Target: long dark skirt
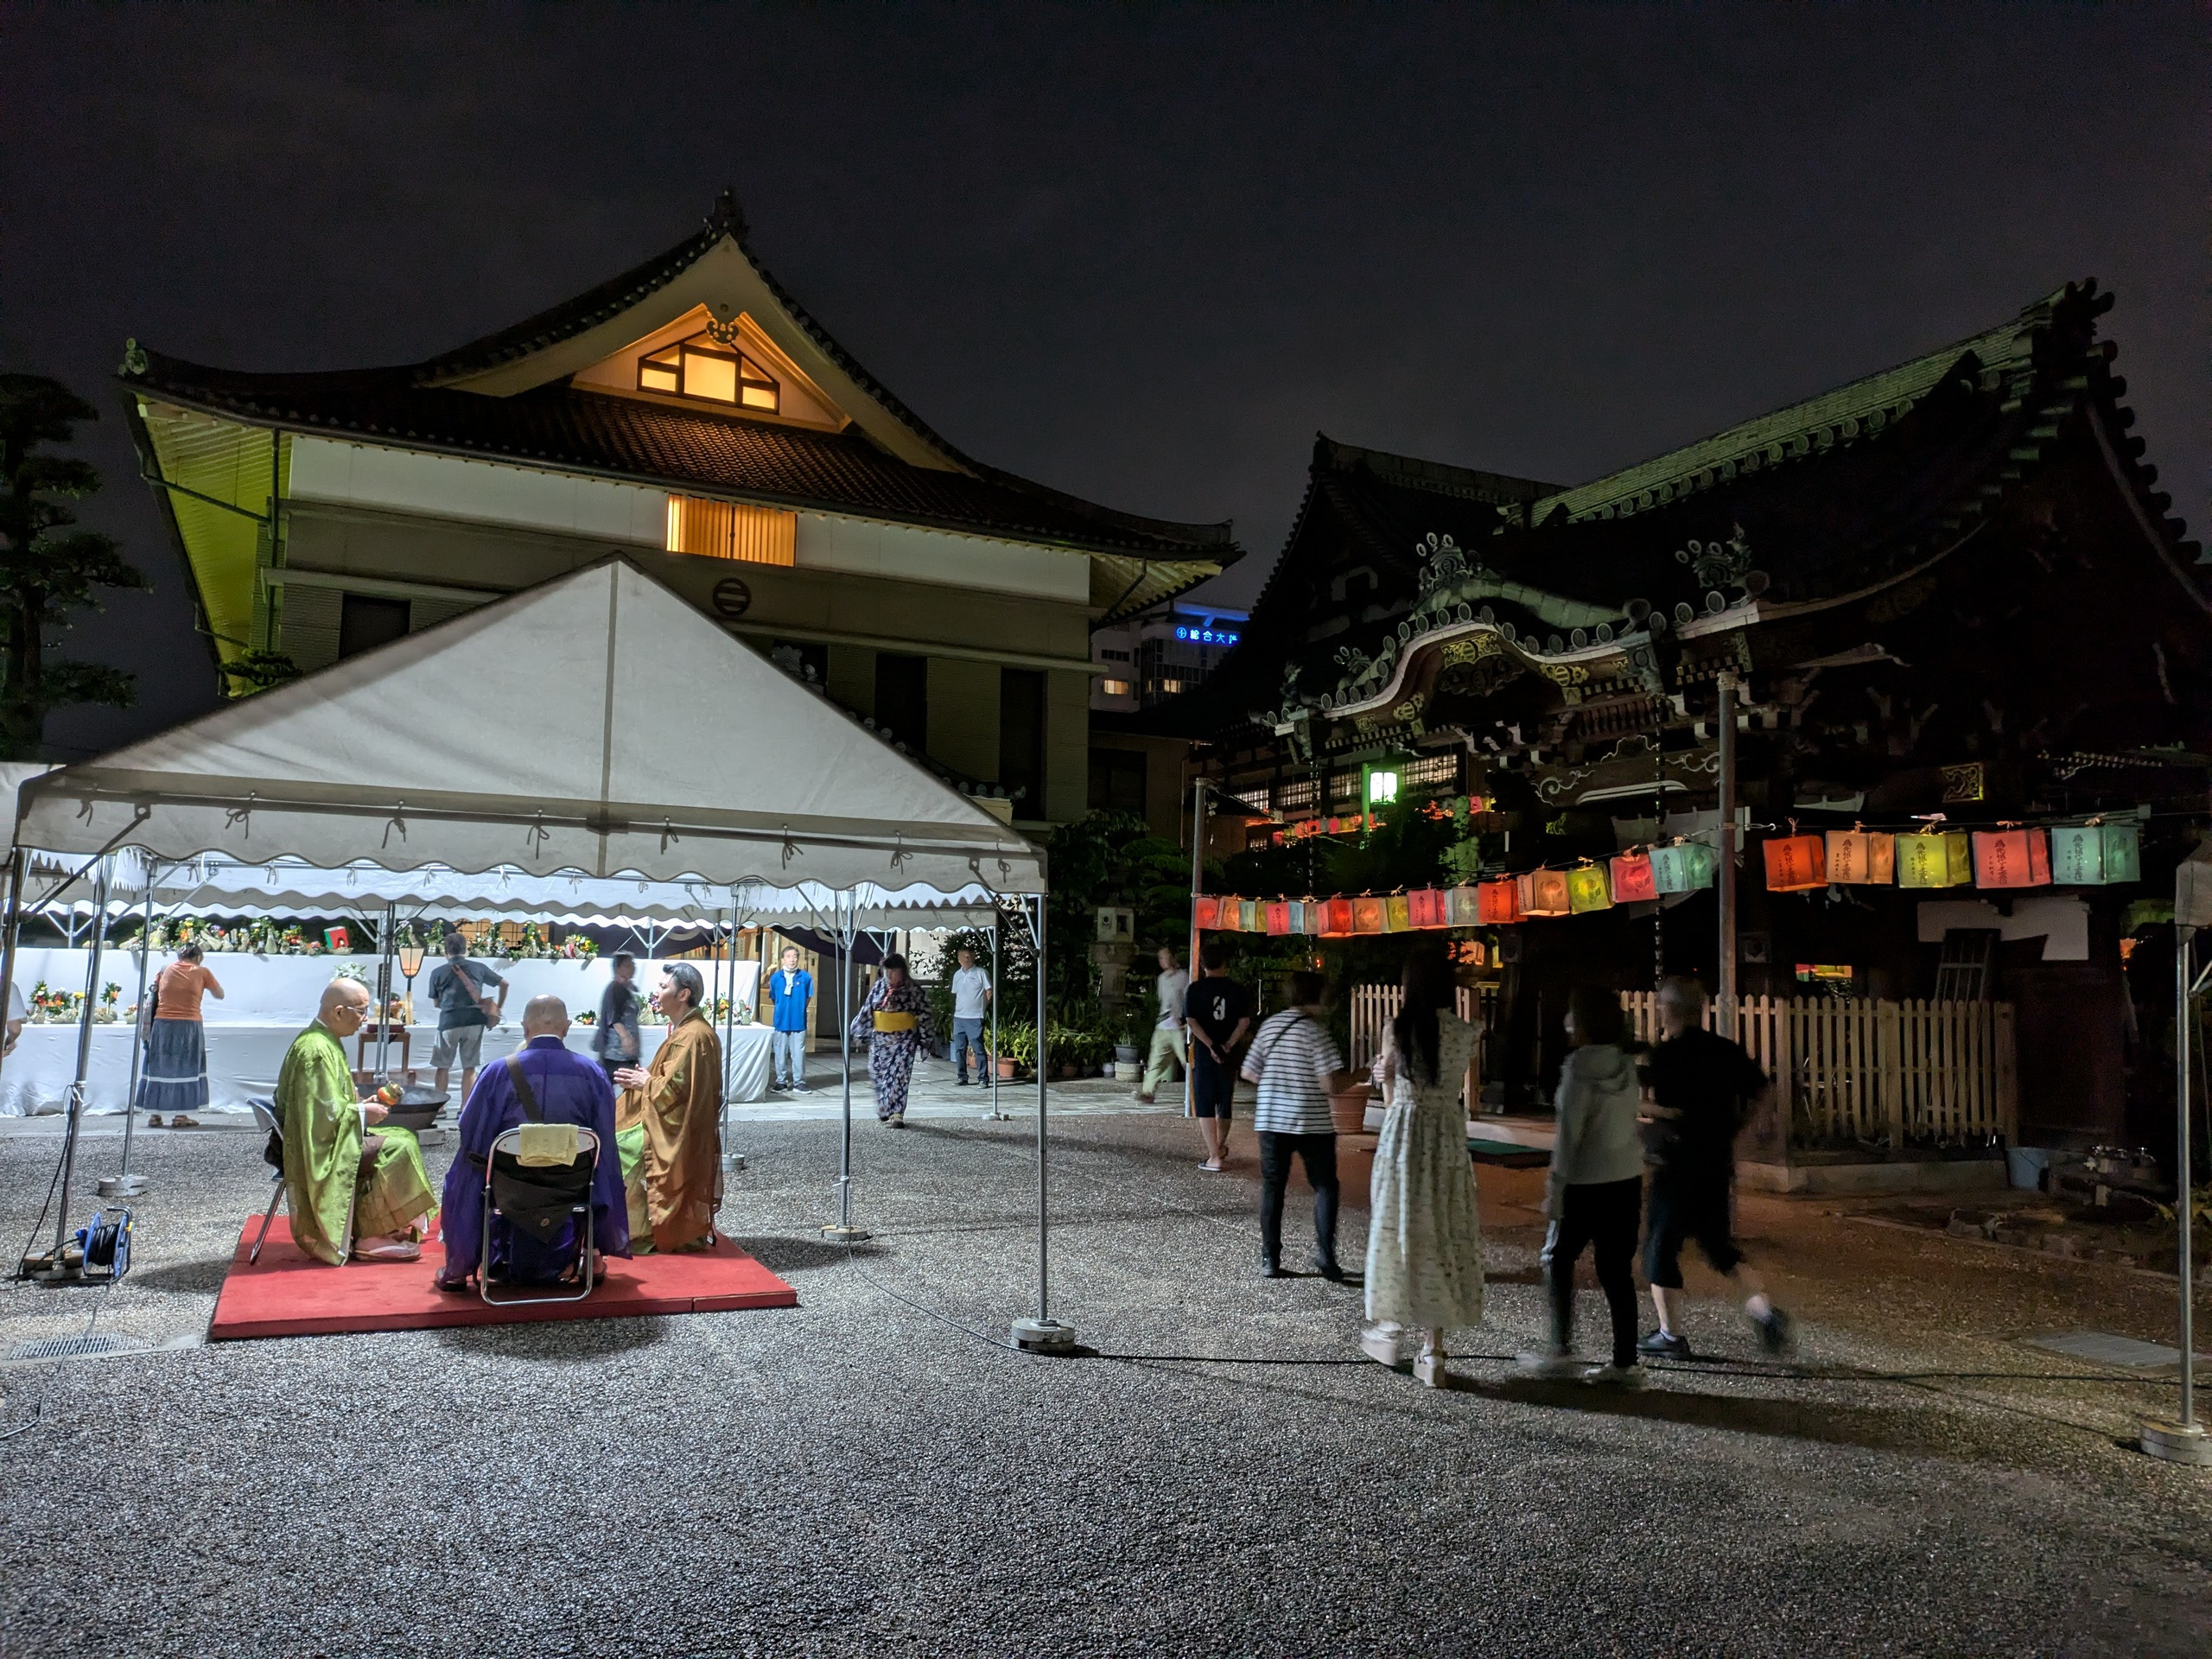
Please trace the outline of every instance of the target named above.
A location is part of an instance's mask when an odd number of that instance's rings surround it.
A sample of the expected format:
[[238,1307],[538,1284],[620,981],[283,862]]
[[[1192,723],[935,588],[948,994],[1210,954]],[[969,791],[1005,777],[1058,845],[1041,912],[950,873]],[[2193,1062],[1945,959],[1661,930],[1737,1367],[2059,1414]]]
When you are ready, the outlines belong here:
[[152,1021],[137,1103],[141,1110],[162,1113],[205,1108],[210,1101],[203,1023],[199,1020],[156,1019]]

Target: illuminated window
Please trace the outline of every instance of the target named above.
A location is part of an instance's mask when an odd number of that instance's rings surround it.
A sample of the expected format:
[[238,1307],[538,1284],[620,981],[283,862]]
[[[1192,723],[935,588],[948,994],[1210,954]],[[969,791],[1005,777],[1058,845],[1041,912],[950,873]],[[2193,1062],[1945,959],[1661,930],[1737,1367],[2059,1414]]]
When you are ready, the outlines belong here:
[[703,334],[665,347],[639,360],[638,382],[639,389],[670,393],[773,413],[779,410],[779,384],[747,356],[716,346]]
[[1109,696],[1126,696],[1130,695],[1132,690],[1131,682],[1122,679],[1105,678],[1100,681],[1100,690]]
[[782,566],[795,564],[796,512],[671,494],[669,498],[665,549],[670,552]]
[[1366,803],[1370,806],[1394,804],[1397,799],[1400,780],[1399,773],[1394,770],[1370,770],[1366,776]]

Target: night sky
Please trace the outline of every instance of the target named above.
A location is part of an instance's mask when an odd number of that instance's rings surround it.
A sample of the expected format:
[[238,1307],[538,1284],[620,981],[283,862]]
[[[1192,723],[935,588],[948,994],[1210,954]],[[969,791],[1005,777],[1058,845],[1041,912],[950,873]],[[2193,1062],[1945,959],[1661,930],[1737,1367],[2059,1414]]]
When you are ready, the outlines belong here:
[[0,13],[0,365],[59,376],[103,409],[85,448],[112,480],[85,518],[118,534],[157,585],[81,626],[72,648],[138,671],[137,709],[57,716],[48,737],[68,758],[211,707],[214,677],[174,556],[134,469],[111,380],[124,338],[225,367],[302,371],[412,361],[518,319],[675,244],[733,183],[752,220],[753,251],[874,374],[954,442],[988,462],[1122,509],[1197,521],[1233,518],[1248,556],[1221,597],[1254,593],[1297,511],[1313,434],[1463,465],[1575,483],[1990,326],[2069,279],[2094,275],[2120,296],[2105,324],[2173,511],[2204,536],[2212,448],[2206,261],[2212,51],[2198,7],[1008,8],[111,8],[75,5]]

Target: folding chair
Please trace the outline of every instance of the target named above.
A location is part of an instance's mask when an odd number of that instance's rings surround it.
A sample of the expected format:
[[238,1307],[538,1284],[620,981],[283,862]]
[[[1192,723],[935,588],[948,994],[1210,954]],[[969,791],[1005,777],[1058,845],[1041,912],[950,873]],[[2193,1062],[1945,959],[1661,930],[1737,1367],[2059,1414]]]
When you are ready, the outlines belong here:
[[[567,1165],[522,1165],[518,1155],[523,1126],[515,1126],[495,1136],[486,1160],[482,1232],[478,1271],[480,1294],[486,1305],[505,1306],[585,1300],[594,1287],[591,1263],[594,1238],[591,1198],[601,1143],[594,1130],[578,1127],[575,1158]],[[492,1225],[495,1215],[512,1228],[548,1243],[563,1227],[580,1220],[575,1268],[578,1287],[573,1294],[493,1296],[492,1272]]]
[[[256,1242],[249,1255],[249,1264],[257,1263],[277,1207],[286,1200],[282,1129],[271,1100],[251,1097],[248,1103],[258,1126],[269,1133],[264,1153],[264,1160],[273,1166],[273,1192]],[[343,1266],[350,1258],[355,1201],[358,1198],[358,1185],[351,1196],[339,1265]]]

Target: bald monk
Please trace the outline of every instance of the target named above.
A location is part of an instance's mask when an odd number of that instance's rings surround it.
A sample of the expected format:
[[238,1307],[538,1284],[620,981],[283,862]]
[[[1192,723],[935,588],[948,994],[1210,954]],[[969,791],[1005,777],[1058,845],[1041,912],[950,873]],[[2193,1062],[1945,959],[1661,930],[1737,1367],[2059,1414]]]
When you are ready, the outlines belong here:
[[615,1070],[612,1081],[623,1090],[616,1122],[629,1193],[632,1252],[703,1249],[714,1243],[713,1220],[721,1199],[719,1125],[722,1086],[722,1050],[714,1025],[702,1011],[704,984],[696,967],[679,961],[664,969],[653,995],[653,1005],[668,1020],[669,1030],[649,1068],[626,1066]]
[[371,1129],[386,1118],[385,1107],[359,1096],[341,1046],[365,1021],[372,1004],[368,988],[357,980],[336,979],[324,988],[317,1018],[293,1041],[283,1064],[275,1096],[282,1138],[287,1204],[294,1240],[304,1253],[334,1265],[344,1260],[351,1206],[351,1248],[356,1260],[409,1261],[418,1259],[424,1224],[436,1206],[413,1132],[394,1128]]
[[[593,1131],[600,1142],[590,1198],[594,1254],[626,1257],[630,1254],[622,1168],[617,1154],[613,1096],[607,1076],[597,1062],[568,1050],[569,1013],[562,999],[548,995],[531,998],[522,1014],[523,1046],[513,1057],[483,1069],[458,1121],[461,1149],[446,1178],[441,1220],[446,1262],[433,1281],[441,1290],[464,1290],[472,1273],[487,1274],[495,1283],[545,1284],[573,1274],[579,1241],[572,1221],[542,1240],[521,1227],[495,1225],[492,1230],[492,1261],[482,1263],[485,1183],[491,1149],[499,1135],[524,1123],[569,1124]],[[513,1075],[519,1069],[531,1102],[526,1105]]]

